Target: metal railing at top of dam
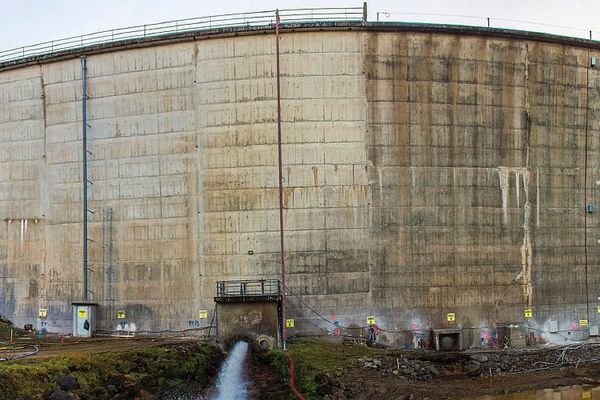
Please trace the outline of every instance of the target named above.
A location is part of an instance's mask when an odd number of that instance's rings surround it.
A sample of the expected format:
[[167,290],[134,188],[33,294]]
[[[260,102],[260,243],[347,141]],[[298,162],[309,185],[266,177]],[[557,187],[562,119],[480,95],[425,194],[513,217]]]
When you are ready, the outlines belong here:
[[594,40],[600,35],[600,31],[571,26],[526,20],[475,15],[468,15],[441,13],[426,13],[402,11],[397,12],[389,11],[379,11],[375,13],[375,19],[378,23],[395,22],[426,24],[434,24],[459,26],[497,28],[502,29],[515,30],[558,35],[562,36]]
[[[275,10],[226,14],[175,20],[108,30],[76,36],[0,51],[0,63],[8,62],[35,56],[49,55],[63,51],[129,40],[137,40],[166,35],[205,31],[214,29],[235,28],[268,27],[275,25]],[[281,25],[297,23],[324,22],[354,22],[366,21],[366,8],[362,7],[338,8],[304,8],[279,10],[280,20]]]
[[217,282],[217,297],[241,297],[264,296],[281,295],[281,282],[277,279],[255,279],[253,280],[242,280],[220,281]]
[[[50,56],[66,51],[80,49],[93,46],[172,35],[223,29],[263,28],[273,28],[275,23],[275,14],[277,10],[225,14],[168,21],[107,30],[19,47],[7,50],[0,51],[0,64],[25,60],[31,57]],[[539,33],[548,33],[568,37],[592,39],[600,35],[600,31],[584,29],[580,27],[575,27],[514,19],[467,15],[406,12],[379,11],[373,14],[373,20],[367,20],[367,8],[365,2],[362,7],[303,8],[279,10],[281,25],[303,23],[335,22],[366,23],[409,23],[492,28],[532,31]]]

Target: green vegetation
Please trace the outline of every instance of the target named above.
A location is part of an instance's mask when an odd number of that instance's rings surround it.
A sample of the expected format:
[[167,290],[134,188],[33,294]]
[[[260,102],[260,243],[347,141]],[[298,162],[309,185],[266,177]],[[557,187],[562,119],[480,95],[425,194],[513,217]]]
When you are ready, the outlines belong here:
[[77,379],[78,387],[74,392],[84,399],[133,398],[142,390],[150,392],[176,387],[186,380],[192,380],[205,384],[222,357],[221,351],[213,347],[197,344],[186,344],[176,346],[144,348],[140,350],[114,351],[104,353],[72,354],[41,359],[34,359],[27,361],[0,363],[0,399],[15,399],[21,396],[35,396],[55,388],[59,377],[67,374]]
[[7,323],[0,320],[0,341],[8,341],[10,338],[11,328],[13,331],[13,338],[17,338],[21,336],[22,336],[22,330],[14,327],[11,325]]
[[[376,351],[360,345],[344,345],[316,339],[295,339],[288,344],[288,350],[295,363],[295,385],[306,400],[323,399],[323,394],[327,392],[327,387],[340,377],[348,366],[359,357],[373,355]],[[263,361],[270,363],[281,376],[284,382],[289,382],[289,362],[282,350],[276,350],[263,356]],[[290,395],[284,399],[295,399],[290,390]]]

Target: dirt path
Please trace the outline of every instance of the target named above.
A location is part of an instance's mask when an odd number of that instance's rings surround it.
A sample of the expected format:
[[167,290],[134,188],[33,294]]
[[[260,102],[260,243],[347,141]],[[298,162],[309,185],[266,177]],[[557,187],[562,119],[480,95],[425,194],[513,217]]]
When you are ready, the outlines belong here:
[[[39,340],[34,338],[23,338],[18,340],[14,345],[33,345],[39,348],[38,353],[23,360],[23,361],[30,360],[41,359],[55,356],[88,353],[99,353],[117,351],[131,350],[141,348],[172,345],[196,341],[199,339],[187,337],[146,337],[130,338],[102,337],[85,339],[77,338],[65,338],[63,344],[58,337],[50,337]],[[0,348],[0,358],[2,351]]]

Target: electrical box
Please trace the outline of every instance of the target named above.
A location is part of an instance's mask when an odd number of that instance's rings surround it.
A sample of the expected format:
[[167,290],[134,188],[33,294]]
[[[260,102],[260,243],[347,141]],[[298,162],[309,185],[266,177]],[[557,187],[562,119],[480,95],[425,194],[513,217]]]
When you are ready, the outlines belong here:
[[92,337],[96,327],[97,309],[97,304],[89,302],[72,302],[73,324],[73,337]]
[[589,329],[589,336],[599,336],[599,326],[590,326]]
[[559,330],[558,321],[549,321],[548,325],[548,329],[549,333],[558,333]]

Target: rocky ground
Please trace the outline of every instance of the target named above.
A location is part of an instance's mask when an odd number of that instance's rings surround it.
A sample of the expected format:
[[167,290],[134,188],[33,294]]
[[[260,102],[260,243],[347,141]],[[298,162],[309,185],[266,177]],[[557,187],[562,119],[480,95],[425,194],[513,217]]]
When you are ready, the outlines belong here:
[[[305,339],[290,343],[289,349],[297,365],[296,379],[298,387],[306,399],[363,399],[367,400],[384,399],[396,400],[405,399],[454,399],[503,394],[538,389],[574,385],[600,386],[600,343],[582,346],[578,344],[552,349],[480,351],[472,352],[441,353],[430,351],[371,350],[359,345],[347,346],[340,344]],[[285,359],[270,355],[270,363],[282,371],[285,380],[288,372]]]

